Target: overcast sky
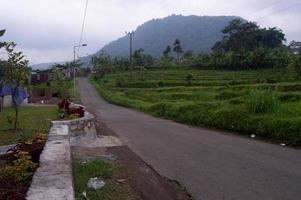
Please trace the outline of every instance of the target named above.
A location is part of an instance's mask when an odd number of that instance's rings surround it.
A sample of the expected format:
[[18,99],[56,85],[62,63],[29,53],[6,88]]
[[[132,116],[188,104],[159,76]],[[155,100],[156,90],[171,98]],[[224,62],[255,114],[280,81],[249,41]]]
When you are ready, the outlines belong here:
[[[282,29],[287,36],[288,41],[295,40],[301,41],[301,0],[182,0],[89,0],[86,20],[86,24],[83,37],[83,42],[89,45],[79,51],[79,56],[83,56],[94,53],[104,45],[111,41],[123,36],[125,31],[135,30],[137,26],[145,22],[154,18],[161,18],[172,14],[193,15],[231,15],[240,16],[248,20],[255,21],[263,27],[277,27]],[[18,48],[24,52],[32,64],[47,62],[66,61],[71,60],[73,56],[72,47],[79,42],[84,9],[86,0],[0,0],[0,29],[6,28],[7,32],[0,40],[14,41],[18,44]]]

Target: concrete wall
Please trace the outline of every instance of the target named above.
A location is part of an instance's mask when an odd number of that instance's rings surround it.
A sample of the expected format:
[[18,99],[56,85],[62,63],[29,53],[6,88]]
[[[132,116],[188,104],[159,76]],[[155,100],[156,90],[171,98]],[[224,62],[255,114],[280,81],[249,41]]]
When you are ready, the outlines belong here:
[[33,178],[33,180],[27,194],[27,200],[64,200],[74,200],[74,195],[72,173],[72,162],[70,148],[71,145],[84,145],[85,143],[94,142],[97,136],[96,135],[94,116],[86,111],[84,118],[66,121],[54,121],[49,133],[48,139],[40,158],[40,165]]

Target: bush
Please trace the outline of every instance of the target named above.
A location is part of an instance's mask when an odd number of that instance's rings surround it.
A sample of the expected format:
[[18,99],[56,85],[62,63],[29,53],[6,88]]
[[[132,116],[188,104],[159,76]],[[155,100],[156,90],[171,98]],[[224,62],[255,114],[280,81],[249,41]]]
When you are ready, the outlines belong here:
[[297,78],[300,79],[301,79],[301,53],[300,55],[296,55],[296,56],[293,61],[292,64],[292,66],[295,70],[297,74]]
[[124,78],[120,77],[118,79],[117,78],[115,83],[116,87],[125,87],[126,86],[126,82]]
[[78,106],[80,107],[70,108],[69,107],[68,113],[71,117],[72,115],[74,119],[77,115],[77,119],[78,118],[84,117],[84,114],[85,112],[82,106]]
[[270,90],[252,90],[249,95],[249,100],[247,103],[247,107],[250,112],[258,114],[259,113],[263,113],[261,114],[275,112],[279,107],[280,106],[280,102],[277,97],[275,93]]
[[222,92],[214,98],[217,98],[215,99],[221,100],[225,100],[234,98],[239,96],[241,95],[237,92],[232,91],[228,90],[226,90]]
[[10,164],[5,166],[2,173],[4,174],[2,175],[8,177],[12,178],[18,182],[18,183],[27,184],[31,182],[31,179],[37,167],[37,164],[33,162],[31,156],[27,153],[29,152],[19,151],[15,156],[18,158],[15,160]]
[[185,78],[186,84],[189,86],[193,85],[192,84],[193,76],[190,72]]
[[287,93],[285,94],[278,95],[280,96],[278,97],[281,102],[293,102],[300,101],[301,99],[301,94]]
[[157,116],[162,117],[166,117],[168,113],[167,113],[171,108],[174,105],[171,103],[167,103],[162,102],[154,104],[153,104],[147,109],[156,115]]
[[70,117],[71,115],[71,119],[73,119],[83,117],[85,112],[82,106],[70,108],[70,104],[71,104],[69,100],[67,99],[63,99],[58,103],[59,113],[59,117],[62,118]]

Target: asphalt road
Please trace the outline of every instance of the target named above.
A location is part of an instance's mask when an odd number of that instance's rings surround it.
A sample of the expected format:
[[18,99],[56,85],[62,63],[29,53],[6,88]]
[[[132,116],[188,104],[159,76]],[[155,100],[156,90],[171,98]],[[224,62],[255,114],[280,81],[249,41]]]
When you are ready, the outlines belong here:
[[201,128],[197,128],[184,125],[167,120],[155,118],[149,115],[118,106],[110,104],[103,100],[86,78],[80,78],[79,82],[82,102],[96,113],[100,119],[104,121],[108,127],[117,133],[123,142],[127,145],[137,154],[162,175],[170,179],[176,180],[183,184],[196,200],[219,200],[223,199],[232,200],[301,200],[301,150],[284,147],[220,132]]

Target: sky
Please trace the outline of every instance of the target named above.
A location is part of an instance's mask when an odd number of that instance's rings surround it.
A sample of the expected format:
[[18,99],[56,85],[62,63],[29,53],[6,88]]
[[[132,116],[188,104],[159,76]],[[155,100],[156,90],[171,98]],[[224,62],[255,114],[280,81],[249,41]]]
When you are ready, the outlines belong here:
[[[138,26],[147,21],[156,18],[162,18],[172,14],[193,15],[207,15],[212,16],[229,15],[240,16],[250,21],[255,21],[262,27],[277,27],[283,30],[286,35],[288,41],[295,40],[301,41],[301,0],[295,0],[196,0],[88,0],[87,12],[82,40],[82,43],[88,43],[87,47],[80,48],[76,55],[80,57],[93,54],[109,42],[124,36],[125,32],[135,30]],[[18,50],[23,51],[30,63],[35,64],[49,62],[69,61],[73,59],[73,46],[79,44],[86,1],[87,0],[0,0],[0,29],[6,29],[6,33],[0,40],[16,42]]]

